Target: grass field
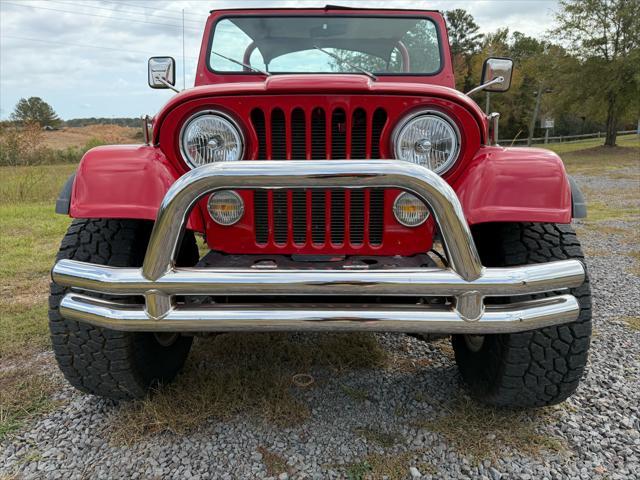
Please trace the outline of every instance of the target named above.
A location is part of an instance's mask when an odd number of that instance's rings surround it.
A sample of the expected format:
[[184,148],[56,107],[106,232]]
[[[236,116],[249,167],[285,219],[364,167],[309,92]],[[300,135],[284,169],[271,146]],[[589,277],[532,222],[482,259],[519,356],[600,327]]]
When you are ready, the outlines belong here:
[[[59,244],[70,221],[67,217],[54,214],[55,198],[70,173],[74,171],[75,165],[56,166],[0,167],[0,354],[0,390],[2,397],[0,404],[0,434],[18,427],[21,421],[51,407],[50,394],[53,388],[45,373],[39,369],[39,353],[50,350],[46,320],[49,273]],[[587,228],[601,228],[601,222],[614,218],[628,218],[640,215],[637,208],[640,156],[640,143],[637,136],[628,136],[620,139],[620,146],[612,149],[596,146],[591,139],[585,142],[550,146],[561,153],[569,172],[594,177],[601,175],[635,181],[631,187],[616,192],[619,197],[629,200],[622,207],[609,205],[606,197],[596,192],[586,192],[593,196],[590,206],[591,217],[586,222]],[[238,390],[253,408],[265,408],[257,399],[265,394],[264,388],[253,389],[257,377],[240,375],[235,371],[221,372],[213,381],[227,383],[235,379]],[[174,402],[166,403],[168,396],[159,395],[156,403],[144,405],[134,413],[147,419],[149,425],[162,425],[154,415],[165,410],[177,408]],[[258,367],[272,364],[263,362],[248,366],[278,385],[280,372]],[[375,348],[366,337],[338,344],[341,349]],[[321,364],[325,361],[322,345],[311,361]],[[174,424],[162,426],[179,431],[185,424]],[[347,355],[336,359],[336,363],[354,361]],[[191,418],[178,412],[174,418]],[[269,415],[279,416],[272,406]],[[288,372],[290,367],[283,363],[283,371]],[[302,355],[296,349],[294,357]],[[222,398],[219,402],[227,402],[229,398]],[[279,362],[277,355],[273,361]]]
[[90,125],[83,127],[66,127],[60,130],[43,132],[43,143],[46,147],[60,150],[72,147],[82,147],[89,143],[96,140],[104,144],[116,144],[139,143],[142,139],[142,135],[141,128],[126,127],[117,125]]

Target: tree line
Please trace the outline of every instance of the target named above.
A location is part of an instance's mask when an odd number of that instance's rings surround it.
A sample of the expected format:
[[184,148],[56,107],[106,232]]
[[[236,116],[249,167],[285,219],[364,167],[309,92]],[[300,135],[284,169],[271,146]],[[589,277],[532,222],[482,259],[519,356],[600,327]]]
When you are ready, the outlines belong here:
[[33,123],[38,125],[43,128],[77,127],[100,124],[110,124],[129,127],[139,127],[141,123],[140,118],[120,117],[98,117],[78,118],[66,120],[61,120],[51,105],[39,97],[21,98],[17,103],[10,117],[10,121],[1,123],[24,125]]
[[500,133],[502,138],[531,137],[541,133],[539,119],[546,117],[555,118],[554,135],[565,135],[585,133],[602,130],[606,132],[605,145],[615,145],[617,131],[622,128],[634,129],[640,120],[640,0],[561,0],[555,19],[555,26],[544,39],[534,38],[505,28],[489,34],[480,34],[478,25],[468,12],[458,9],[446,12],[452,56],[456,77],[456,88],[468,92],[480,79],[483,60],[490,56],[511,57],[515,66],[511,91],[501,94],[476,94],[476,101],[485,109],[501,113]]

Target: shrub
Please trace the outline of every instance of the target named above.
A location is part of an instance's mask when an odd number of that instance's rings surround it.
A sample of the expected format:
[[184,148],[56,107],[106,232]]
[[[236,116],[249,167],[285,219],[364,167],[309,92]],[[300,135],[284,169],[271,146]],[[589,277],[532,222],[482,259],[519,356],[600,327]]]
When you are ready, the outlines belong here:
[[14,126],[4,126],[0,132],[0,165],[5,166],[19,166],[32,165],[40,163],[38,154],[41,148],[42,136],[42,132],[40,126],[36,123],[29,123],[22,127]]
[[64,149],[54,149],[43,146],[43,137],[41,128],[35,122],[21,127],[9,124],[0,125],[0,166],[26,166],[50,164],[77,163],[88,150],[106,144],[101,138],[93,137],[83,147],[68,147]]

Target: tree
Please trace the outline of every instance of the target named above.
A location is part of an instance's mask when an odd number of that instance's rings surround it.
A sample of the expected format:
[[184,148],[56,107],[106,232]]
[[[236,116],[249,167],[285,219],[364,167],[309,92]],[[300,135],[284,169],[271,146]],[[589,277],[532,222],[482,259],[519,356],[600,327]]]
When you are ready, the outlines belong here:
[[558,24],[554,32],[558,37],[567,41],[572,52],[576,54],[582,62],[581,77],[576,83],[576,88],[600,105],[606,119],[605,146],[615,146],[617,129],[620,119],[627,110],[636,106],[639,88],[637,72],[640,68],[640,14],[640,0],[561,0],[559,13],[555,16]]
[[27,99],[23,98],[19,100],[15,107],[14,111],[11,115],[11,119],[22,124],[37,123],[41,126],[55,126],[62,122],[51,106],[39,97],[31,97]]
[[482,42],[483,36],[479,31],[479,27],[475,22],[474,17],[463,9],[455,9],[444,13],[448,24],[448,32],[451,52],[457,79],[458,88],[465,91],[470,89],[474,85],[472,74],[472,59],[479,49]]
[[463,9],[455,9],[450,11],[445,12],[446,19],[448,24],[448,32],[451,51],[453,55],[462,54],[472,54],[477,51],[481,44],[483,36],[479,31],[479,27],[475,22],[473,16]]

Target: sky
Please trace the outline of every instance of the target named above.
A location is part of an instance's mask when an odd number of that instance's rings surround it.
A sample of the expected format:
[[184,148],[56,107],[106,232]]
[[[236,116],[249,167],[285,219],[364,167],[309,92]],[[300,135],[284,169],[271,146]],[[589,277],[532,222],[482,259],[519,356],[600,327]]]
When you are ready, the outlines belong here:
[[[186,87],[192,86],[203,30],[209,11],[216,8],[289,6],[294,7],[323,6],[327,3],[350,6],[416,8],[443,10],[462,8],[472,14],[484,33],[505,27],[539,38],[552,26],[559,0],[485,0],[463,1],[381,0],[327,0],[323,1],[289,0],[63,0],[0,0],[0,119],[8,118],[20,98],[38,96],[49,102],[62,119],[88,117],[136,117],[155,114],[173,94],[170,90],[151,90],[147,84],[147,59],[151,56],[173,55],[177,62],[177,86],[183,88],[183,66]],[[185,32],[185,60],[182,55],[182,29],[183,9]]]

